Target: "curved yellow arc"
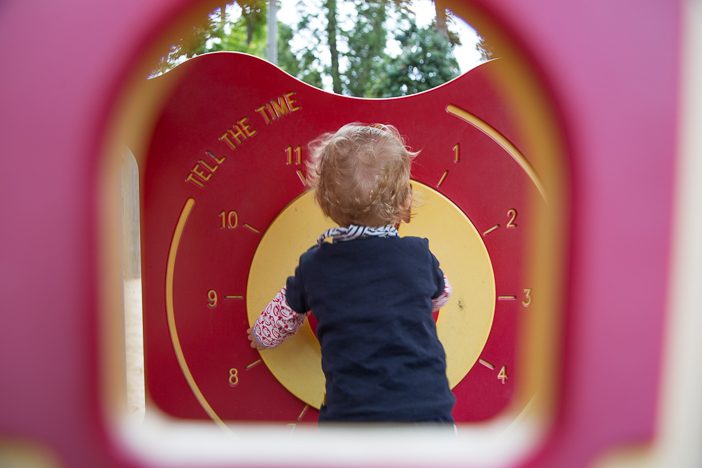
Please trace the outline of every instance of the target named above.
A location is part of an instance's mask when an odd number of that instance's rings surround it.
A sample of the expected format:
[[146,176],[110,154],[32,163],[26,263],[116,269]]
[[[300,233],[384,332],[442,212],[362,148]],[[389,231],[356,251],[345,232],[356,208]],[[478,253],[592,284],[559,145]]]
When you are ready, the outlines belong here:
[[173,293],[173,288],[176,260],[179,244],[186,224],[189,216],[195,204],[194,198],[189,198],[186,202],[180,215],[172,238],[168,256],[166,276],[166,299],[167,319],[172,345],[182,372],[191,390],[199,403],[211,419],[222,428],[228,430],[227,427],[211,406],[199,388],[193,376],[185,359],[180,342],[175,321]]
[[455,116],[466,122],[482,132],[494,141],[509,154],[512,158],[524,171],[536,187],[544,201],[548,201],[545,189],[539,177],[534,169],[523,154],[503,135],[496,129],[475,115],[453,104],[449,104],[446,108],[446,112]]

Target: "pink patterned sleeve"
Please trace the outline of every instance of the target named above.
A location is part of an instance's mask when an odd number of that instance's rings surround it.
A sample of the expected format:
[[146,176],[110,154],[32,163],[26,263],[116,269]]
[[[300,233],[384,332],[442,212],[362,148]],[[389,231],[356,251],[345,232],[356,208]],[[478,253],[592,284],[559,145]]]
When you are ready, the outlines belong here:
[[287,302],[286,295],[286,288],[282,288],[274,297],[264,309],[252,328],[252,336],[262,347],[271,348],[278,346],[286,339],[296,333],[300,326],[304,323],[305,315],[298,313],[291,309]]
[[444,289],[442,293],[436,298],[432,299],[433,312],[436,312],[446,305],[452,293],[452,288],[448,280],[444,274],[443,281],[444,279]]

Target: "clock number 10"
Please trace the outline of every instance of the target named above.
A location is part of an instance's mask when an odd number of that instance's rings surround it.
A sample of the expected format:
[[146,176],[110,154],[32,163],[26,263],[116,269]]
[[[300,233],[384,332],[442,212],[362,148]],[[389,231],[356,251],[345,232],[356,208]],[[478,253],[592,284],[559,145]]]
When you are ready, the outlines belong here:
[[239,220],[237,212],[232,210],[228,211],[223,210],[219,214],[220,221],[219,226],[220,224],[220,229],[226,229],[231,230],[235,229],[238,225]]

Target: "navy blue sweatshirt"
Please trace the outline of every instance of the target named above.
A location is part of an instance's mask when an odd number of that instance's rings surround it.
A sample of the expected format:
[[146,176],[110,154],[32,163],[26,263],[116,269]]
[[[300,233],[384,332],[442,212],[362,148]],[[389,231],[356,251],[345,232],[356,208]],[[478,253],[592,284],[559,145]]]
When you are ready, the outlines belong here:
[[288,278],[286,297],[289,306],[298,313],[312,312],[318,320],[317,335],[321,345],[323,371],[326,378],[326,398],[320,412],[320,421],[412,422],[452,422],[451,412],[455,400],[447,382],[445,352],[437,336],[436,325],[432,315],[432,300],[443,293],[444,279],[437,260],[429,250],[428,240],[414,237],[367,237],[346,242],[327,243],[314,247],[302,255],[294,276]]

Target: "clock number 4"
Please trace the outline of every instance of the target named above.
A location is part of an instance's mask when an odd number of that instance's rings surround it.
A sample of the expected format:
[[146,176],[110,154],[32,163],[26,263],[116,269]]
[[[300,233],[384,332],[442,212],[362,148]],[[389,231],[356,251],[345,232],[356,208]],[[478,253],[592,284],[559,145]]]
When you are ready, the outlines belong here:
[[506,369],[506,366],[502,366],[497,376],[497,379],[501,381],[502,384],[505,384],[508,377]]

